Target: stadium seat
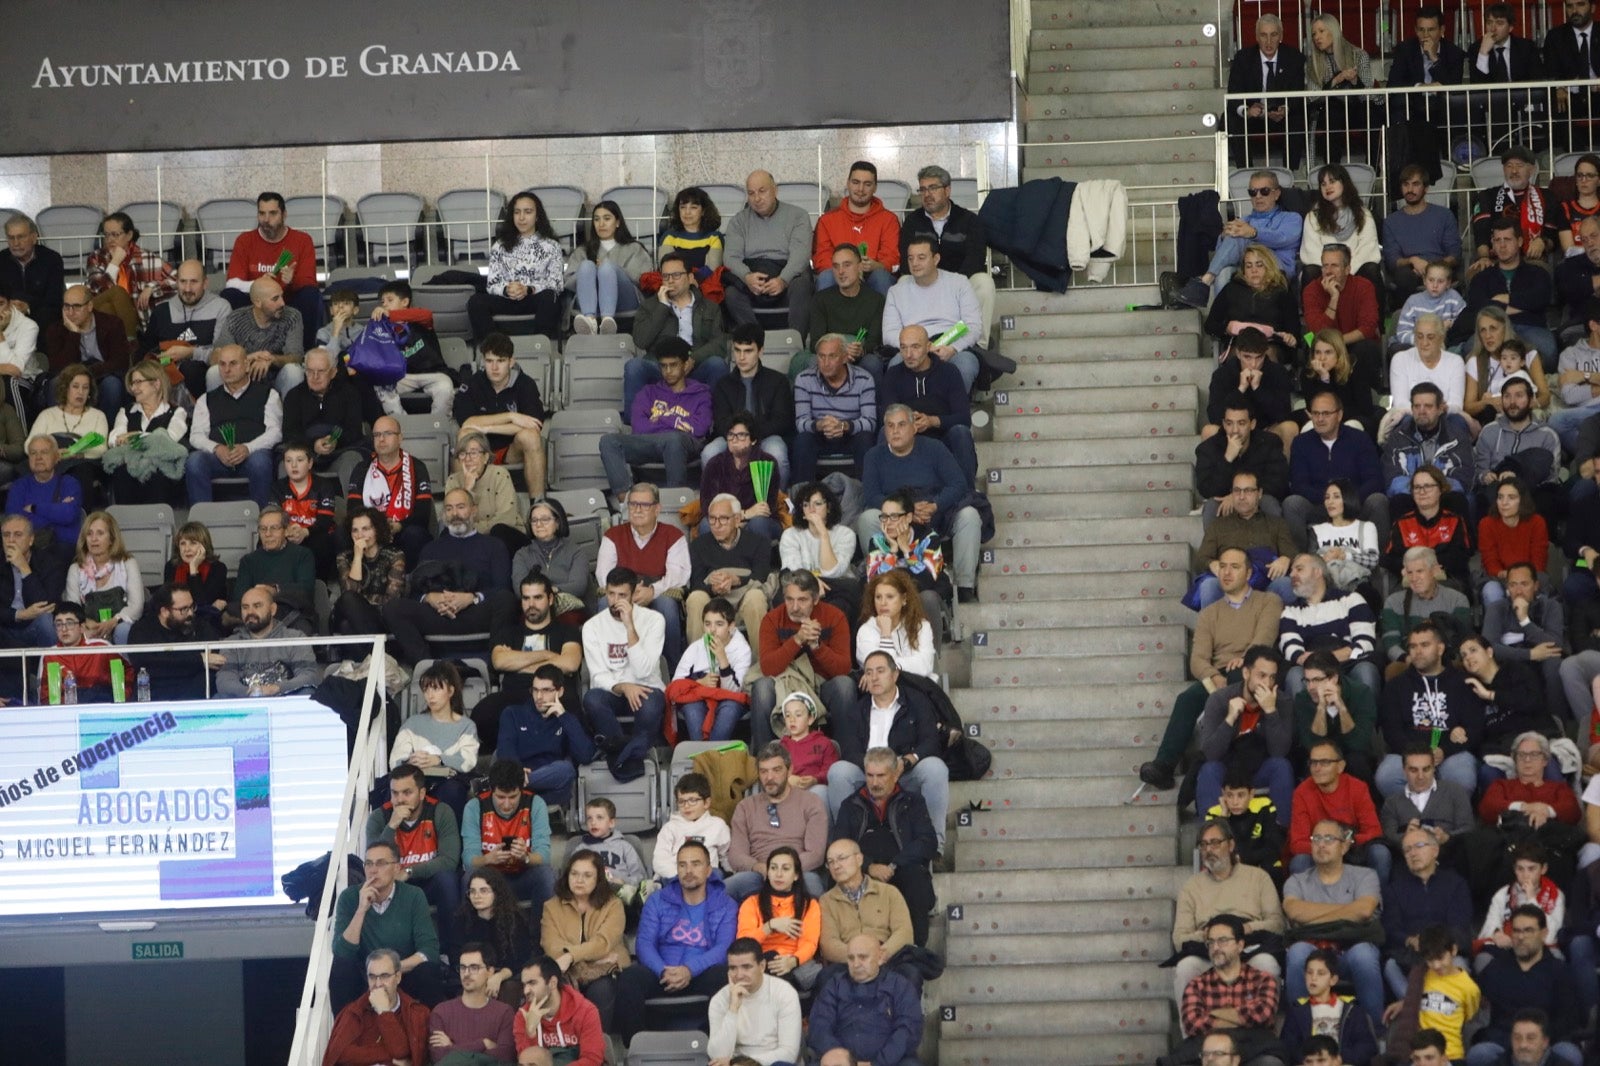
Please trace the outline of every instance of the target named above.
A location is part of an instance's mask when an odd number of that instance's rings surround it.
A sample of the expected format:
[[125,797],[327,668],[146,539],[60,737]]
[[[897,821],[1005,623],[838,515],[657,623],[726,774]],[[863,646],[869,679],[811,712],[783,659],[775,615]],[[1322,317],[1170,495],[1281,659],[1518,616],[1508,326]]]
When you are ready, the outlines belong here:
[[1377,183],[1377,174],[1376,169],[1369,165],[1360,163],[1351,162],[1344,165],[1358,194],[1365,199],[1373,195]]
[[322,272],[330,272],[339,264],[349,263],[350,259],[343,223],[346,206],[344,199],[336,196],[305,195],[289,197],[286,201],[285,212],[290,225],[307,233],[310,237]]
[[233,501],[199,502],[190,506],[188,521],[203,523],[209,530],[218,559],[227,566],[230,574],[236,576],[241,558],[256,546],[257,505],[250,500]]
[[182,250],[183,208],[172,201],[138,201],[123,205],[118,210],[129,215],[140,234],[139,242],[142,247],[160,254],[175,267],[183,258]]
[[1552,167],[1552,177],[1567,177],[1574,175],[1577,162],[1587,152],[1567,152],[1555,158]]
[[569,252],[574,248],[588,218],[585,208],[586,195],[582,190],[572,186],[559,185],[534,187],[529,190],[539,197],[558,239]]
[[814,182],[777,182],[777,191],[780,202],[790,203],[800,207],[808,212],[814,225],[822,213],[828,209],[830,194],[826,188]]
[[975,212],[980,208],[977,178],[952,178],[949,190],[951,200],[959,206]]
[[215,199],[202,204],[195,213],[198,224],[201,258],[209,270],[225,267],[234,241],[240,233],[256,227],[256,205],[253,200],[235,199]]
[[877,188],[877,195],[886,208],[903,219],[912,200],[912,188],[904,182],[896,180],[880,179]]
[[655,253],[656,239],[664,212],[671,199],[669,194],[653,186],[617,186],[605,191],[596,201],[611,200],[616,202],[636,239],[646,246],[653,258]]
[[448,339],[461,340],[464,344],[470,337],[470,326],[466,309],[468,301],[477,290],[471,285],[442,285],[412,282],[413,307],[431,310],[434,315],[434,330],[442,342]]
[[421,197],[411,193],[399,192],[372,193],[361,198],[355,207],[365,262],[371,264],[398,261],[409,267],[415,259],[413,243],[416,239],[424,205]]
[[[707,1037],[705,1033],[694,1031],[646,1031],[636,1033],[628,1048],[627,1066],[701,1066],[706,1060]],[[646,1002],[646,1007],[653,1005],[664,1006],[689,1003],[696,1000],[704,1001],[706,997],[654,997]]]
[[173,538],[176,526],[172,508],[164,504],[121,504],[109,506],[108,511],[117,522],[126,548],[136,559],[146,586],[154,586],[161,583],[166,562],[174,552]]
[[80,204],[76,205],[54,205],[44,208],[36,218],[41,243],[62,255],[65,276],[70,279],[85,274],[87,257],[99,244],[98,229],[104,213],[101,208]]
[[[1497,187],[1503,184],[1505,179],[1503,165],[1496,155],[1479,159],[1472,163],[1470,171],[1472,191]],[[1536,172],[1531,180],[1535,183],[1539,180]]]
[[396,417],[401,429],[404,450],[426,462],[436,493],[442,494],[442,488],[448,476],[458,427],[452,418],[427,414],[408,414]]
[[591,353],[575,352],[569,349],[563,363],[561,394],[564,407],[598,407],[613,411],[620,411],[624,400],[622,375],[626,358],[617,353]]
[[599,456],[599,438],[607,434],[626,431],[618,411],[589,407],[565,409],[554,414],[547,424],[546,431],[553,447],[553,456],[547,474],[551,487],[562,490],[602,487],[606,484],[604,469]]
[[728,184],[714,184],[700,186],[716,208],[722,219],[724,225],[746,205],[746,194],[743,186]]
[[443,262],[450,263],[466,260],[487,260],[493,231],[505,203],[504,195],[491,189],[455,189],[440,195],[436,205],[440,229],[439,255]]

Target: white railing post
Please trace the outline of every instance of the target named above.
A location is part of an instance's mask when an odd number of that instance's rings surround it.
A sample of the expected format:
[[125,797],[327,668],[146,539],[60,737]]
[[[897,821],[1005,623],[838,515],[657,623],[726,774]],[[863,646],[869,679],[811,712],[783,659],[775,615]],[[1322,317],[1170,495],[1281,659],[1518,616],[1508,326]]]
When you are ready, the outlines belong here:
[[1031,32],[1031,0],[1011,0],[1010,9],[1011,51],[1011,62],[1013,77],[1023,90],[1027,90],[1028,74],[1028,60]]

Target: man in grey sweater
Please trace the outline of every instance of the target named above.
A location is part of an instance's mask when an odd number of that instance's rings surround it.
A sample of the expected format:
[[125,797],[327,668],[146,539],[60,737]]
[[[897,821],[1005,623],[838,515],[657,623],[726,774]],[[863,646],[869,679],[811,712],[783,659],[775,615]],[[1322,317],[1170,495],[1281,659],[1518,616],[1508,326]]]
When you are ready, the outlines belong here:
[[[940,360],[948,362],[958,370],[969,395],[979,373],[980,363],[976,348],[977,341],[982,332],[982,315],[975,291],[966,276],[938,269],[939,258],[930,235],[923,234],[912,237],[907,244],[903,266],[909,272],[888,292],[884,311],[883,338],[898,338],[904,326],[921,325],[934,340],[959,324],[967,328],[963,335],[945,344],[935,344],[931,353]],[[896,365],[902,361],[897,355],[889,365]]]
[[277,620],[277,605],[272,590],[264,586],[255,586],[242,593],[240,604],[243,626],[228,638],[224,664],[217,674],[216,691],[223,696],[235,697],[248,695],[275,696],[308,692],[317,682],[317,665],[311,647],[251,647],[251,642],[300,638],[305,635],[289,628]]
[[747,205],[724,226],[725,305],[734,324],[757,323],[756,310],[788,308],[789,326],[805,336],[809,320],[809,305],[813,287],[810,265],[812,224],[804,209],[779,202],[775,180],[766,170],[753,171],[746,180]]

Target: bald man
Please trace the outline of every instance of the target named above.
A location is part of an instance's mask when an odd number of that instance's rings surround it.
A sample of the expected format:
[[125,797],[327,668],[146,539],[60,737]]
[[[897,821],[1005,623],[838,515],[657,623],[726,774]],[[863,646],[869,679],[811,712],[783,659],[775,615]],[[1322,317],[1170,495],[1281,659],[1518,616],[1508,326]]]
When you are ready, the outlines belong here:
[[884,968],[884,951],[877,939],[863,933],[851,939],[847,946],[846,973],[837,975],[819,990],[811,1011],[807,1044],[817,1056],[839,1047],[849,1050],[859,1062],[869,1062],[876,1066],[914,1065],[922,1031],[922,1012],[919,989],[899,973]]
[[267,505],[274,473],[273,448],[282,438],[282,404],[279,395],[263,381],[252,380],[247,354],[239,344],[218,344],[212,356],[221,381],[197,401],[191,417],[189,443],[193,450],[187,459],[185,480],[190,503],[213,500],[212,478],[244,476],[248,481],[250,498],[261,508]]
[[[260,277],[249,285],[250,306],[234,310],[220,321],[214,340],[215,346],[238,345],[244,348],[250,381],[268,381],[281,397],[305,379],[302,365],[305,348],[301,312],[285,304],[285,287],[272,277]],[[213,366],[206,376],[207,388],[216,388],[221,379],[213,358]]]
[[746,180],[747,205],[724,226],[725,305],[734,324],[757,323],[757,311],[788,310],[788,326],[805,335],[809,320],[809,305],[813,287],[810,262],[812,225],[807,209],[779,202],[775,178],[766,170],[755,170]]
[[126,394],[122,378],[128,368],[130,347],[124,325],[116,315],[95,310],[89,289],[83,285],[73,285],[66,290],[59,319],[46,328],[43,347],[46,353],[52,381],[46,385],[46,396],[53,390],[53,377],[69,365],[81,363],[88,367],[96,379],[98,392],[98,406],[111,422],[123,405]]
[[177,295],[158,304],[151,313],[136,347],[141,355],[169,358],[178,366],[191,395],[196,398],[203,394],[215,336],[220,321],[233,311],[227,300],[207,289],[207,275],[203,262],[190,258],[179,265],[176,272]]

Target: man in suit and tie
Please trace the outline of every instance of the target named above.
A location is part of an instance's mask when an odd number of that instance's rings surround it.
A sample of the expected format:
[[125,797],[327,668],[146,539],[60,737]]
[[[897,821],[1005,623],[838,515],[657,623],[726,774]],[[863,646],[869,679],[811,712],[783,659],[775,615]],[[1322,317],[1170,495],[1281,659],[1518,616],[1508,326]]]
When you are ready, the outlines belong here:
[[[1388,74],[1388,85],[1393,88],[1418,86],[1433,87],[1432,92],[1401,97],[1403,113],[1421,120],[1432,119],[1437,98],[1443,96],[1443,87],[1461,85],[1465,75],[1466,55],[1456,44],[1444,36],[1442,10],[1436,6],[1425,6],[1417,10],[1414,19],[1415,38],[1399,43],[1395,48]],[[1437,118],[1442,121],[1446,118],[1442,111]],[[1452,119],[1451,125],[1463,124]]]
[[[1514,11],[1510,3],[1492,3],[1484,9],[1484,33],[1470,55],[1467,67],[1468,81],[1476,86],[1540,80],[1545,76],[1538,47],[1530,39],[1512,34]],[[1512,120],[1526,110],[1531,102],[1528,90],[1503,90],[1474,95],[1474,106],[1487,112],[1489,125],[1488,138],[1491,144],[1505,135]]]
[[[1269,156],[1266,152],[1252,161],[1247,139],[1251,136],[1267,136],[1267,152],[1286,152],[1289,169],[1299,168],[1304,150],[1302,101],[1262,98],[1232,103],[1226,117],[1232,162],[1235,167],[1268,164]],[[1257,19],[1255,35],[1257,43],[1239,50],[1231,61],[1227,92],[1238,94],[1300,91],[1304,89],[1304,56],[1296,49],[1283,45],[1283,22],[1277,15],[1266,14]]]
[[1570,85],[1554,90],[1552,123],[1557,143],[1568,149],[1591,148],[1595,142],[1588,121],[1594,114],[1594,83],[1600,70],[1595,57],[1596,44],[1594,18],[1594,0],[1564,0],[1566,23],[1550,29],[1544,40],[1543,59],[1546,76],[1552,80],[1570,80]]

